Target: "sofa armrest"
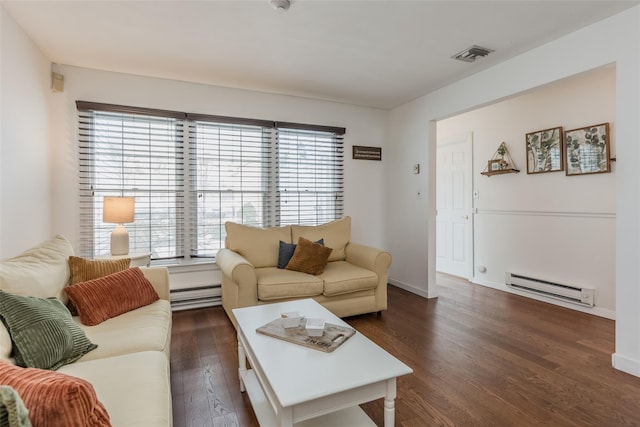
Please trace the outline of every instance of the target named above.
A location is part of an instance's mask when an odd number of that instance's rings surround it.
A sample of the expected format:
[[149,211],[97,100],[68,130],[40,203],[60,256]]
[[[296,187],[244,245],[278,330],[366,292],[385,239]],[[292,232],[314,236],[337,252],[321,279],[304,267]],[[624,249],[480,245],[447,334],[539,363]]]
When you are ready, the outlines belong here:
[[391,256],[388,252],[372,247],[354,243],[349,243],[346,247],[346,261],[353,265],[373,271],[379,274],[383,273],[385,275],[391,264]]
[[233,309],[241,307],[253,306],[258,304],[257,295],[257,277],[254,266],[248,260],[238,253],[226,248],[221,248],[216,255],[216,262],[221,271],[222,287],[222,305],[229,318],[237,329],[237,323],[233,313]]
[[221,248],[216,256],[216,262],[222,273],[229,278],[236,284],[249,284],[257,286],[257,280],[254,267],[248,260],[238,253],[226,248]]
[[145,276],[151,283],[158,294],[160,298],[165,300],[170,301],[170,291],[168,269],[165,267],[150,267],[146,268],[141,268],[141,270]]

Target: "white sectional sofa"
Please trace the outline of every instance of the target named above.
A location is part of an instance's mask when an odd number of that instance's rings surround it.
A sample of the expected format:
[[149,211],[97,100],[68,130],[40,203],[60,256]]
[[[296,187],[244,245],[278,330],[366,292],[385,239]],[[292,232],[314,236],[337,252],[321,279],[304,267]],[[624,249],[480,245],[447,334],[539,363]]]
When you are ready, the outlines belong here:
[[[169,296],[168,274],[166,268],[145,268],[140,269],[158,294],[159,300],[108,319],[95,326],[85,326],[77,316],[72,319],[83,330],[87,338],[98,347],[87,353],[78,360],[60,367],[56,372],[87,380],[93,387],[96,395],[108,413],[111,425],[115,427],[152,427],[171,426],[173,422],[169,364],[172,317]],[[69,243],[63,236],[57,236],[18,256],[0,263],[0,290],[17,295],[32,296],[41,298],[56,297],[66,301],[63,288],[69,283],[68,257],[74,253]],[[4,336],[0,330],[0,360],[16,362],[12,357],[11,342],[6,339],[8,330],[4,329]],[[28,410],[33,411],[29,404],[25,401]],[[0,329],[4,328],[0,321]]]

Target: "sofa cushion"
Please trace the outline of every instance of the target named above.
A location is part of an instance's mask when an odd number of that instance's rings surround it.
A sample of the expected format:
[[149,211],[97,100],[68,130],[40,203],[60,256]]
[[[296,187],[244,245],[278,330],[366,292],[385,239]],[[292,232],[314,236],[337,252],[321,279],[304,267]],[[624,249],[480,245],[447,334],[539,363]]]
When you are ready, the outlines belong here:
[[323,291],[323,282],[320,277],[294,271],[279,269],[275,267],[267,267],[265,268],[256,269],[256,273],[258,284],[258,299],[263,301],[280,299],[285,298],[294,298],[311,297],[321,295]]
[[64,373],[33,368],[23,368],[0,361],[0,383],[10,386],[19,394],[28,410],[31,421],[34,426],[61,427],[106,427],[111,425],[107,411],[97,397],[94,388],[89,382]]
[[0,290],[0,319],[4,324],[9,332],[13,345],[13,352],[17,365],[21,366],[56,370],[60,366],[76,361],[86,353],[97,347],[91,342],[73,320],[69,312],[61,301],[53,297],[45,299],[33,297],[14,295]]
[[74,284],[95,279],[128,269],[130,265],[130,258],[126,258],[110,260],[93,260],[80,257],[70,256],[68,261],[70,272],[70,283]]
[[64,289],[78,311],[79,316],[83,324],[90,326],[96,325],[108,319],[149,304],[159,299],[158,294],[139,268],[135,267],[96,279],[75,284]]
[[[163,352],[147,351],[76,363],[64,366],[60,371],[85,380],[91,383],[99,400],[110,414],[111,422],[114,427],[147,427],[168,426],[172,425],[172,408],[169,363]],[[207,425],[206,421],[201,425]]]
[[323,273],[319,276],[324,282],[324,295],[329,296],[338,295],[347,293],[375,288],[378,284],[378,278],[377,274],[369,270],[355,266],[344,261],[336,261],[327,264]]
[[73,255],[73,249],[67,239],[60,235],[56,235],[50,239],[30,249],[15,257],[0,262],[0,289],[16,295],[32,296],[42,298],[55,297],[66,303],[67,299],[63,289],[69,282],[69,270],[67,262],[69,256]]
[[95,326],[89,326],[83,325],[78,317],[74,317],[74,321],[81,327],[91,341],[98,345],[97,349],[85,355],[78,361],[80,362],[131,353],[152,350],[165,352],[167,359],[170,356],[171,323],[172,315],[170,301],[160,299],[150,304],[109,319]]
[[347,216],[341,219],[317,226],[313,226],[291,225],[291,237],[293,242],[297,242],[301,236],[308,240],[315,241],[319,239],[324,239],[324,245],[333,249],[329,257],[328,261],[340,261],[346,259],[345,251],[346,245],[350,242],[351,234],[351,218]]
[[248,260],[255,268],[270,267],[277,267],[279,251],[279,242],[291,243],[291,226],[263,228],[244,225],[231,222],[226,222],[225,227],[227,235],[225,241],[226,247],[238,253]]
[[322,273],[329,257],[333,249],[300,237],[297,246],[291,259],[287,265],[286,269],[310,274],[317,275]]

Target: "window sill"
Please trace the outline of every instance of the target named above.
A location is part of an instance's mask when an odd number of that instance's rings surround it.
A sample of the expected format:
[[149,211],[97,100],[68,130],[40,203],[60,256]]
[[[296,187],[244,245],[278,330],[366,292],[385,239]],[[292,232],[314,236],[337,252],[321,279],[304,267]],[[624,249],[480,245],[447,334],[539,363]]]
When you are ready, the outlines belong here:
[[215,259],[209,258],[204,259],[202,258],[193,258],[189,259],[181,259],[159,260],[151,260],[151,267],[158,267],[162,266],[168,268],[170,272],[180,272],[203,271],[209,271],[218,270]]

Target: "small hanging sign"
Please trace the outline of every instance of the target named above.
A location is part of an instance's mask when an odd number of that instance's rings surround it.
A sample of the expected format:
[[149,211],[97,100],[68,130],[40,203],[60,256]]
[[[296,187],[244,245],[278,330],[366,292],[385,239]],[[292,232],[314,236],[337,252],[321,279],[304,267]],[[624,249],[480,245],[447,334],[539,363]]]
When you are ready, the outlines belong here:
[[354,144],[353,149],[353,159],[368,160],[372,160],[381,161],[382,157],[382,147],[355,146]]

